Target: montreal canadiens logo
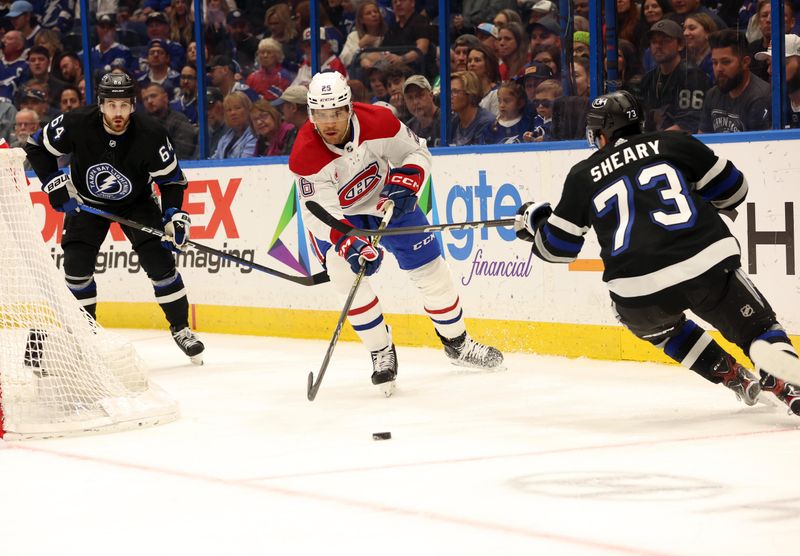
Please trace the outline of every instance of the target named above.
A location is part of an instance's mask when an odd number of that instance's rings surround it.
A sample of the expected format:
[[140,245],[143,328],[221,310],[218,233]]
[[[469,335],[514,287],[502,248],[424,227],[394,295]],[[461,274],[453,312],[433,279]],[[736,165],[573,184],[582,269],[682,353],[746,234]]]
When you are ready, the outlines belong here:
[[130,195],[132,188],[132,183],[128,178],[111,165],[107,163],[102,163],[90,167],[87,171],[86,178],[87,187],[90,193],[97,198],[109,200],[120,200]]
[[344,208],[351,206],[365,196],[377,186],[381,182],[381,177],[378,171],[378,166],[377,162],[372,162],[368,167],[363,170],[345,185],[339,192],[339,196],[340,206]]

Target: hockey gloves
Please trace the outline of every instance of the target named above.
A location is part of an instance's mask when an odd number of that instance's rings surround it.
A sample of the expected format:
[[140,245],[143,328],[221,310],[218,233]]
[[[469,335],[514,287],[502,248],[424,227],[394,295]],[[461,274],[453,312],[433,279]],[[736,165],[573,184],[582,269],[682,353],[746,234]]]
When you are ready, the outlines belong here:
[[191,222],[189,214],[176,208],[169,208],[164,211],[162,222],[164,229],[164,235],[161,239],[163,248],[177,252],[181,252],[186,242],[189,238],[189,229]]
[[77,214],[80,210],[78,205],[81,200],[72,182],[70,177],[59,171],[53,178],[42,186],[42,190],[48,195],[49,201],[54,210],[71,215]]
[[418,169],[407,166],[403,166],[394,168],[390,170],[385,184],[380,194],[380,198],[377,207],[380,211],[386,201],[390,199],[394,202],[395,206],[394,211],[394,216],[401,216],[409,213],[413,211],[417,204],[417,195],[422,185],[422,174]]
[[369,276],[378,271],[383,257],[383,250],[372,245],[367,238],[355,236],[343,236],[336,245],[339,255],[346,259],[354,273],[360,272],[362,262],[366,264],[365,276]]
[[543,202],[529,202],[524,204],[518,209],[514,224],[514,228],[516,233],[517,238],[530,242],[534,242],[534,237],[541,222],[552,214],[551,203]]

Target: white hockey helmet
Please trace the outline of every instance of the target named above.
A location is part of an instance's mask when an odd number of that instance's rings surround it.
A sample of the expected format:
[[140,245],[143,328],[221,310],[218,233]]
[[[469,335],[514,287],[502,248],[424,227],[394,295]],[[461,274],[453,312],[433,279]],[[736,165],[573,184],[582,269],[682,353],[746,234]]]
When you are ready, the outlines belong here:
[[352,93],[345,77],[338,72],[334,71],[319,72],[314,76],[308,86],[307,105],[309,112],[310,117],[313,110],[322,110],[343,107],[351,108]]

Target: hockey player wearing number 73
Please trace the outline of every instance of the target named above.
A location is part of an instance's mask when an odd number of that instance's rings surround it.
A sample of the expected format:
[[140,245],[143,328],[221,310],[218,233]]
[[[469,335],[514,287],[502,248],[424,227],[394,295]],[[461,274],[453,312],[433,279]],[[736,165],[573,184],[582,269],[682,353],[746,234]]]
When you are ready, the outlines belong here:
[[[589,228],[594,226],[604,265],[603,279],[608,287],[616,317],[634,334],[660,348],[673,359],[713,383],[723,383],[748,405],[754,405],[763,390],[774,393],[795,414],[800,415],[800,388],[794,385],[800,375],[800,360],[770,305],[741,268],[740,248],[718,211],[733,209],[743,201],[749,189],[744,175],[731,163],[694,138],[681,132],[642,133],[642,115],[637,99],[623,90],[595,98],[587,115],[587,140],[597,151],[571,169],[564,184],[562,196],[554,210],[545,202],[523,204],[519,211],[515,228],[519,238],[533,243],[533,253],[548,263],[569,263],[578,256]],[[735,361],[709,334],[685,315],[687,308],[718,329],[725,338],[739,346],[760,370],[760,380]]]
[[[108,73],[102,77],[98,87],[98,103],[60,115],[30,137],[25,149],[29,160],[55,210],[66,213],[62,241],[66,283],[83,308],[94,318],[97,294],[94,272],[97,255],[109,229],[110,221],[80,209],[79,204],[92,206],[164,232],[163,240],[145,232],[122,227],[152,283],[156,298],[169,323],[173,338],[182,351],[196,363],[201,363],[204,346],[188,325],[188,300],[172,251],[181,249],[189,236],[190,216],[181,209],[187,181],[179,165],[166,131],[158,121],[146,114],[134,113],[135,93],[133,81],[125,74]],[[71,153],[70,176],[58,168],[58,157]],[[153,193],[153,183],[158,185],[161,195],[161,208]]]
[[[394,202],[394,211],[387,228],[428,224],[427,218],[417,205],[417,194],[430,174],[431,156],[425,144],[386,108],[351,102],[351,92],[344,77],[336,72],[323,72],[315,75],[310,83],[307,100],[309,120],[299,131],[289,159],[289,165],[298,185],[304,222],[312,238],[312,246],[328,273],[335,290],[344,297],[351,288],[362,263],[366,261],[366,277],[374,274],[381,264],[384,249],[373,247],[367,237],[347,236],[329,227],[311,214],[306,207],[307,202],[314,201],[335,217],[355,227],[376,229],[383,215],[382,206],[388,199]],[[425,310],[444,346],[446,354],[456,364],[484,368],[497,368],[504,358],[497,349],[478,343],[467,334],[459,296],[437,242],[431,233],[384,236],[381,245],[392,254],[421,294]],[[384,321],[381,304],[366,278],[360,285],[348,314],[349,322],[371,354],[373,365],[372,382],[387,392],[386,384],[395,380],[397,373],[397,359],[390,328]]]

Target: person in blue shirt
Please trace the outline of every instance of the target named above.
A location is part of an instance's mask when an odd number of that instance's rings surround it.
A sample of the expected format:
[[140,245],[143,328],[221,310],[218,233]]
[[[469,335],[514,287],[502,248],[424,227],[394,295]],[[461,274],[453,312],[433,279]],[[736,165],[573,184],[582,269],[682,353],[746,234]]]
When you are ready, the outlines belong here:
[[479,103],[482,97],[480,80],[474,72],[468,71],[451,73],[451,108],[453,113],[450,120],[447,143],[456,146],[481,143],[485,129],[494,123],[495,119],[492,113],[480,107]]
[[497,94],[498,100],[499,114],[495,121],[484,130],[482,138],[483,144],[518,143],[523,141],[523,135],[530,130],[530,120],[523,117],[523,111],[526,101],[526,96],[524,91],[518,83],[513,81],[508,81],[501,84]]

